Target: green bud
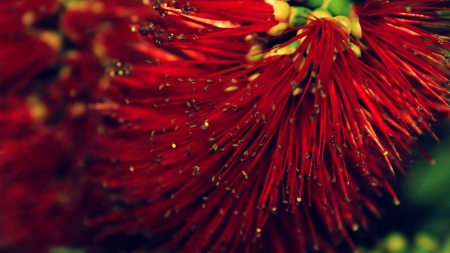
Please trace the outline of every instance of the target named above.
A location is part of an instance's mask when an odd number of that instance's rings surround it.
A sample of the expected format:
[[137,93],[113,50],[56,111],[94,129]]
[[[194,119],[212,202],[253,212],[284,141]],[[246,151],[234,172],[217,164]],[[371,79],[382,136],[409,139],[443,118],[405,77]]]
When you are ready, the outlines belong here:
[[305,5],[311,8],[311,9],[315,9],[319,7],[323,4],[324,0],[306,0],[305,3]]
[[408,242],[405,236],[402,234],[395,232],[393,232],[385,238],[385,242],[384,245],[386,249],[388,252],[397,253],[406,253],[406,251],[408,247]]
[[304,7],[297,6],[293,6],[292,8],[291,6],[291,17],[290,15],[289,23],[292,27],[305,25],[307,23],[307,19],[311,12],[313,12],[309,9]]
[[424,233],[419,233],[415,236],[415,240],[416,248],[420,248],[421,252],[436,252],[439,248],[439,244],[436,238],[435,238],[428,234]]
[[350,16],[351,12],[351,8],[352,8],[351,4],[352,4],[350,0],[331,0],[331,1],[328,6],[328,9],[333,16],[346,16],[346,17]]
[[50,253],[85,253],[85,250],[76,248],[59,247],[54,247],[49,250]]

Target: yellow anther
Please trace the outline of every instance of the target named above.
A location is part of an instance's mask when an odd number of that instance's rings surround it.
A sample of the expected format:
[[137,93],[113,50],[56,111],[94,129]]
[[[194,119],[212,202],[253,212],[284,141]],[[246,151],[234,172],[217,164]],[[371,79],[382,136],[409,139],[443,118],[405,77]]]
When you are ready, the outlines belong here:
[[35,13],[33,11],[29,11],[25,13],[22,17],[22,22],[25,27],[30,27],[33,23],[35,21],[36,17]]
[[62,46],[62,39],[57,33],[48,31],[44,31],[39,34],[39,38],[50,46],[55,52],[59,52],[61,50]]
[[253,81],[257,79],[255,78],[258,78],[260,75],[260,73],[256,73],[254,74],[248,78],[249,81]]
[[224,90],[225,92],[229,92],[234,91],[240,88],[238,87],[240,86],[230,86],[225,89]]
[[[293,91],[292,95],[295,96],[296,96],[302,93],[303,91],[303,89],[299,87],[296,87]],[[299,198],[297,198],[301,200],[297,202],[299,202],[302,200]]]

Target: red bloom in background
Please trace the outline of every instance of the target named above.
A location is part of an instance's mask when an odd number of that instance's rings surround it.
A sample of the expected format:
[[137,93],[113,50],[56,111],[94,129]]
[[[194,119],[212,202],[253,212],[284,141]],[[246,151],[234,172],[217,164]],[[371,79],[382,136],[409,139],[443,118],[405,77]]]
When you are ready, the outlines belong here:
[[[11,1],[7,0],[0,3],[0,27],[0,48],[0,57],[2,60],[0,64],[0,89],[10,88],[14,85],[15,90],[22,86],[46,67],[54,63],[55,57],[58,52],[61,48],[61,42],[55,34],[45,30],[36,29],[32,31],[31,27],[37,25],[38,21],[44,17],[53,15],[57,12],[58,4],[56,0],[47,0],[40,3],[28,3],[25,1]],[[26,55],[28,57],[17,57]],[[28,50],[31,48],[35,50]]]
[[430,122],[448,116],[448,92],[445,88],[449,75],[447,67],[449,46],[448,37],[439,34],[449,30],[441,11],[449,8],[441,1],[370,1],[354,5],[346,1],[311,1],[304,3],[276,1],[154,1],[153,7],[165,18],[134,30],[151,39],[166,51],[153,49],[148,55],[148,64],[135,64],[128,78],[118,77],[116,83],[121,96],[115,95],[117,103],[103,109],[120,122],[122,127],[109,129],[112,151],[106,155],[115,163],[114,168],[99,167],[104,186],[117,193],[121,202],[117,210],[95,221],[109,226],[105,233],[138,233],[148,236],[150,244],[177,252],[305,252],[310,248],[334,253],[333,246],[345,241],[354,250],[350,232],[367,227],[366,211],[380,216],[373,197],[387,191],[398,204],[391,182],[396,172],[403,172],[403,164],[409,160],[416,144],[415,136],[430,131]]
[[[105,101],[105,93],[109,86],[110,71],[117,65],[116,57],[127,55],[130,60],[141,56],[129,46],[143,40],[139,35],[131,33],[131,28],[122,24],[129,23],[136,12],[123,13],[125,9],[143,5],[139,2],[130,6],[96,1],[60,1],[54,0],[38,1],[6,1],[0,2],[0,129],[0,212],[0,252],[47,252],[52,246],[71,245],[84,241],[87,246],[92,244],[92,232],[87,230],[84,222],[96,211],[103,208],[107,198],[96,185],[91,174],[93,161],[99,162],[95,155],[101,144],[98,137],[105,132],[103,119],[93,108]],[[106,40],[113,29],[115,33],[122,34],[122,40]],[[149,14],[148,10],[140,11]]]

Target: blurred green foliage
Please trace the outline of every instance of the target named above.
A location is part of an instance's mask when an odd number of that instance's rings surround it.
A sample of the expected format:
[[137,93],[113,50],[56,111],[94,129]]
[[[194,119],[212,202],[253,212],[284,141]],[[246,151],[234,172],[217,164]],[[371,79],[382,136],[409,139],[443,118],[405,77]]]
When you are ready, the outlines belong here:
[[[401,204],[403,212],[411,211],[414,214],[413,209],[421,209],[423,215],[414,217],[410,224],[404,228],[400,227],[399,232],[392,232],[383,238],[379,240],[373,248],[369,249],[362,247],[359,249],[359,253],[450,253],[450,136],[443,136],[450,128],[450,123],[448,122],[438,129],[442,134],[440,145],[426,142],[424,144],[434,158],[435,164],[425,159],[415,161],[409,170],[410,176],[406,178],[403,184],[402,195],[403,199]],[[415,231],[407,231],[412,228]]]
[[55,247],[51,249],[50,249],[49,253],[85,253],[85,250],[81,249],[74,248],[62,247]]
[[393,232],[378,242],[375,248],[370,250],[363,248],[359,249],[359,253],[450,253],[450,242],[448,239],[442,243],[435,237],[427,233],[423,232],[418,232],[411,241],[406,236],[401,233],[397,232]]
[[404,185],[404,189],[406,200],[411,207],[418,206],[428,207],[429,215],[427,215],[424,230],[437,235],[443,235],[450,234],[450,138],[446,138],[437,148],[433,150],[432,154],[436,161],[432,166],[426,161],[418,161],[413,168],[411,177],[407,179]]

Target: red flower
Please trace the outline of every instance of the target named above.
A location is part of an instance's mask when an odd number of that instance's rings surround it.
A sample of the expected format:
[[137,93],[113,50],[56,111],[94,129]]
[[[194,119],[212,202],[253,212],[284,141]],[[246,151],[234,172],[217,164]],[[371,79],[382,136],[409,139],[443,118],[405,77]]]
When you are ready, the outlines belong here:
[[[98,137],[104,132],[103,118],[94,109],[97,103],[103,103],[109,85],[110,71],[113,64],[117,65],[117,57],[124,54],[114,55],[115,51],[126,53],[134,52],[133,60],[139,54],[127,48],[143,39],[137,34],[133,34],[129,26],[119,25],[136,13],[123,14],[123,5],[110,3],[106,5],[98,1],[59,1],[55,0],[15,1],[0,2],[0,130],[0,205],[0,252],[47,252],[50,247],[57,245],[70,245],[88,239],[87,244],[91,244],[91,233],[84,224],[87,218],[102,207],[107,198],[93,182],[92,165],[101,144]],[[129,34],[120,40],[106,40],[113,27],[118,34]]]
[[134,65],[129,78],[117,78],[118,91],[122,91],[121,102],[105,109],[117,108],[112,115],[121,123],[121,128],[108,130],[116,147],[107,155],[117,164],[114,169],[102,168],[104,185],[118,191],[122,201],[119,210],[99,219],[110,227],[105,233],[129,232],[147,234],[153,244],[179,252],[305,252],[308,247],[334,253],[333,246],[344,240],[354,249],[349,233],[367,225],[366,210],[380,216],[372,196],[387,192],[399,203],[390,183],[397,171],[403,172],[403,164],[411,158],[416,135],[431,131],[429,122],[448,116],[448,92],[444,87],[449,75],[446,65],[449,47],[448,37],[438,34],[449,28],[440,12],[448,8],[441,0],[373,1],[352,5],[347,1],[332,0],[321,3],[310,1],[305,4],[279,1],[171,1],[159,0],[152,7],[165,16],[162,22],[151,23],[136,30],[167,50],[149,52],[149,65]]

